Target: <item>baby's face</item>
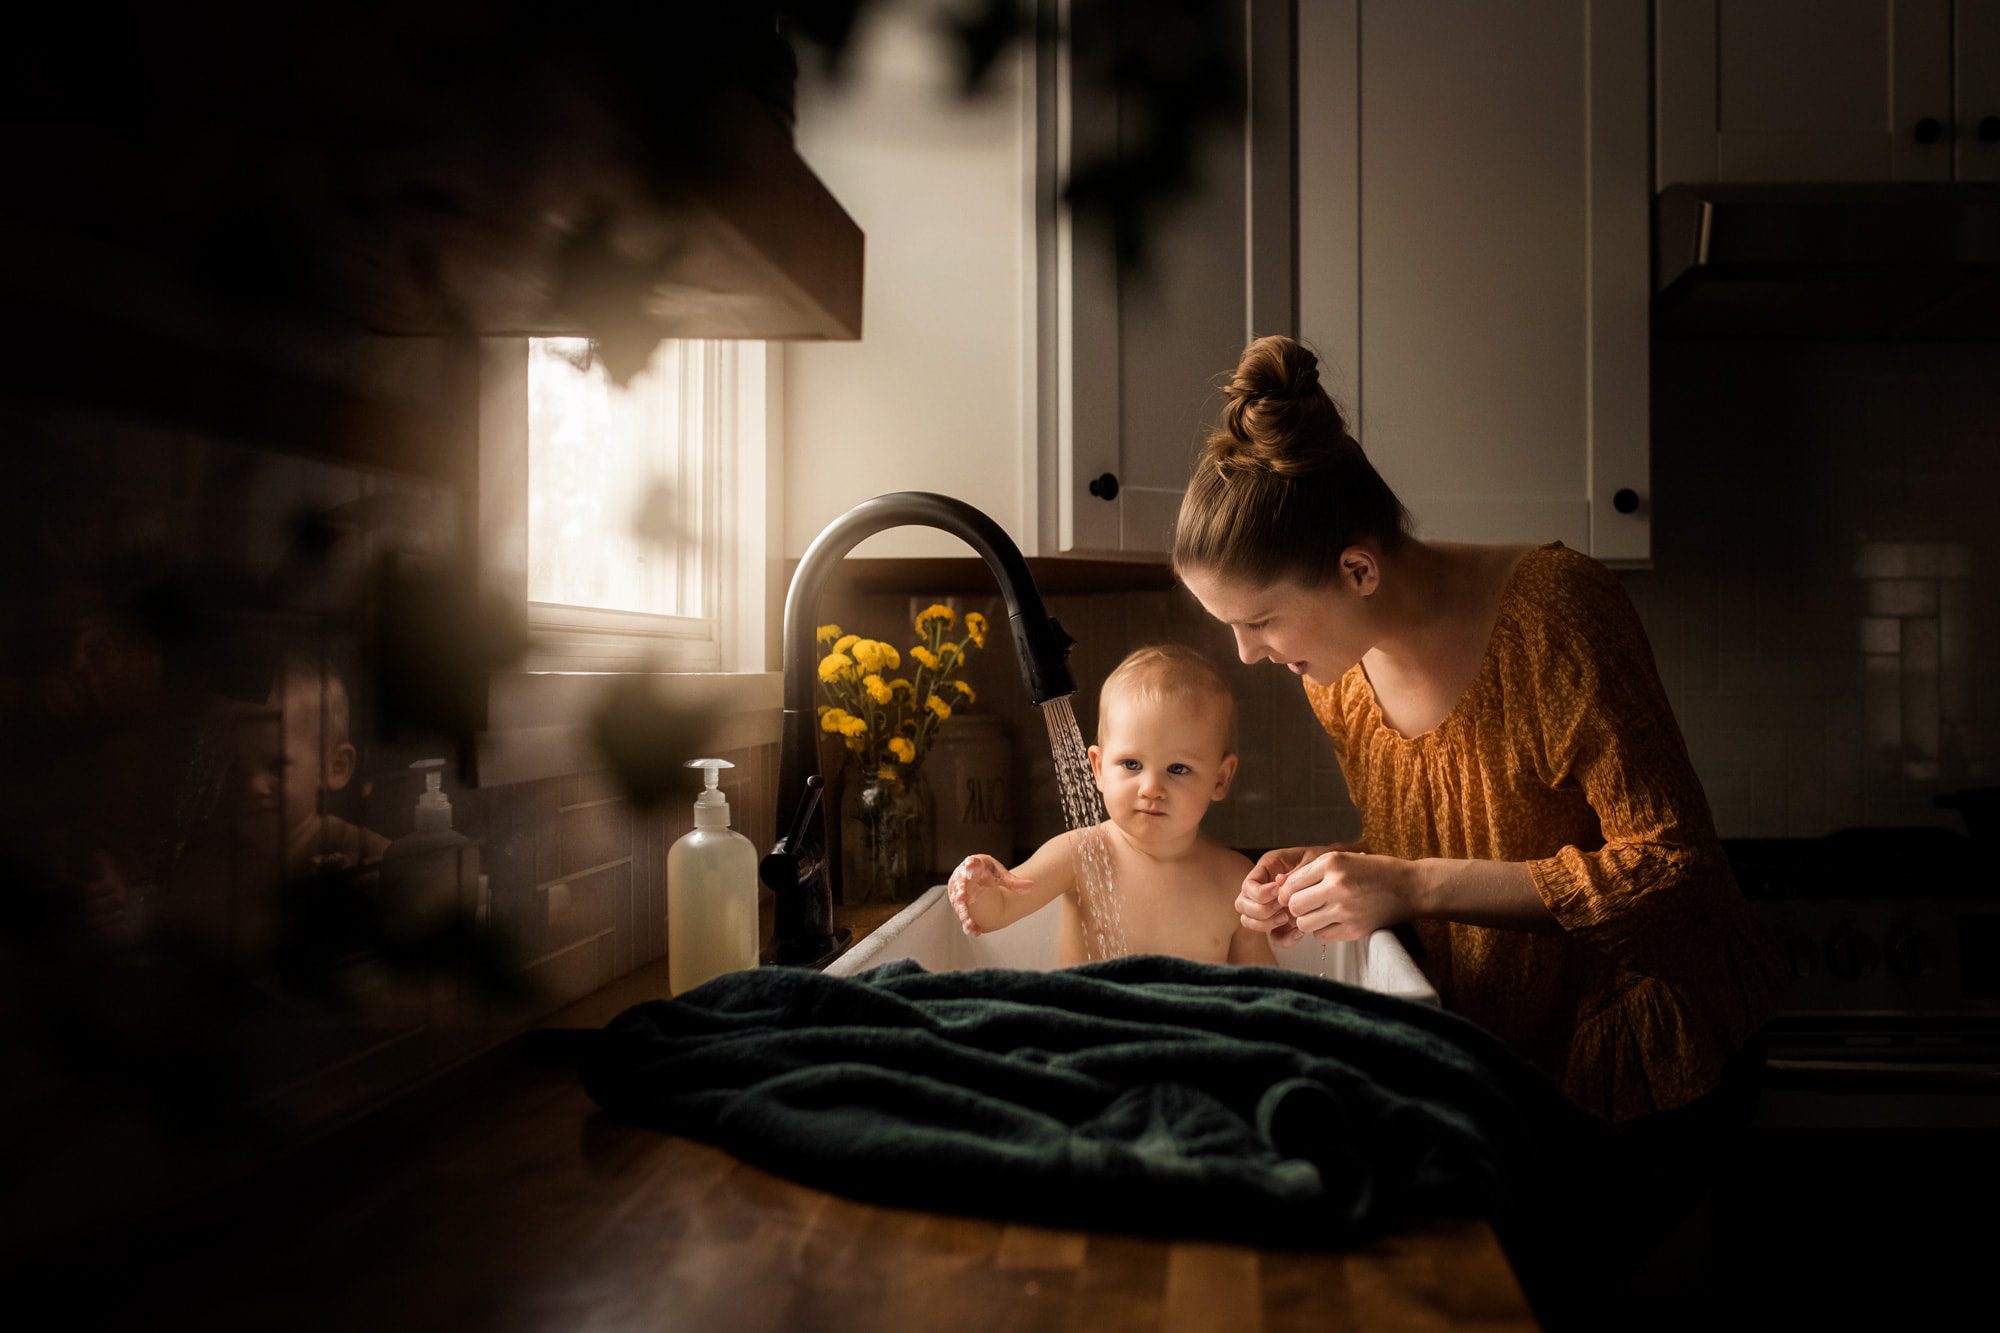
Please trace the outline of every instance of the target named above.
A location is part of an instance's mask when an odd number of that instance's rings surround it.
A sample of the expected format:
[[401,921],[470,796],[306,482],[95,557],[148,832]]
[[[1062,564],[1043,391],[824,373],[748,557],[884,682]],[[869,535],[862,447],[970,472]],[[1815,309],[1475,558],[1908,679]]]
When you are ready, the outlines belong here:
[[244,720],[237,734],[236,762],[241,784],[237,814],[243,833],[253,841],[286,843],[318,813],[321,793],[343,787],[351,770],[353,749],[344,735],[330,735],[318,691],[307,682],[285,679],[274,690],[263,715]]
[[1089,748],[1093,772],[1113,824],[1140,844],[1172,843],[1193,836],[1210,804],[1224,797],[1236,767],[1236,756],[1226,752],[1225,710],[1216,702],[1162,701],[1114,695],[1104,701],[1098,744]]

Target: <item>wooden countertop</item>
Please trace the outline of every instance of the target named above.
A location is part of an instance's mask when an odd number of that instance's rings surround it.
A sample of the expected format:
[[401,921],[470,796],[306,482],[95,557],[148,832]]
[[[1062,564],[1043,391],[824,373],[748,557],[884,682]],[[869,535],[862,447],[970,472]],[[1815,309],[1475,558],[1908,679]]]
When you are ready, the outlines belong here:
[[1513,1276],[1486,1225],[1442,1219],[1353,1253],[1286,1252],[1047,1229],[860,1204],[776,1178],[705,1145],[616,1122],[596,1111],[567,1067],[523,1065],[374,1159],[336,1172],[277,1206],[208,1230],[144,1274],[120,1272],[129,1296],[116,1319],[133,1328],[547,1329],[770,1330],[972,1330],[1012,1328],[1214,1330],[1536,1328]]
[[[1352,1253],[1291,1252],[1049,1229],[857,1203],[777,1178],[706,1145],[621,1123],[596,1110],[554,1040],[527,1040],[417,1122],[322,1158],[306,1178],[237,1198],[198,1225],[178,1227],[139,1263],[120,1257],[114,1317],[137,1328],[406,1328],[438,1329],[883,1330],[1040,1328],[1184,1330],[1533,1328],[1538,1327],[1488,1225],[1440,1218]],[[632,1002],[665,994],[664,971],[655,965],[555,1016],[547,1028],[596,1027]]]

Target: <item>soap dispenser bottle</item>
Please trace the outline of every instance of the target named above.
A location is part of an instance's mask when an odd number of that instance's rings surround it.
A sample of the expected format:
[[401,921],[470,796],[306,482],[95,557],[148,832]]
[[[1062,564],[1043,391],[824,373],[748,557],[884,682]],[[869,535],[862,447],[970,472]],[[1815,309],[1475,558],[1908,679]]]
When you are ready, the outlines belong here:
[[676,996],[725,972],[751,968],[758,964],[757,854],[751,841],[729,827],[729,806],[719,787],[719,770],[734,766],[721,759],[695,759],[685,766],[704,770],[704,789],[694,802],[694,829],[671,845],[667,859],[667,926],[670,992]]
[[480,880],[477,846],[453,827],[451,803],[442,788],[443,759],[426,759],[410,766],[423,777],[424,787],[415,804],[412,832],[393,841],[383,854],[383,877],[392,897],[389,907],[391,919],[418,929],[433,927],[457,914],[472,916],[478,908],[476,887]]

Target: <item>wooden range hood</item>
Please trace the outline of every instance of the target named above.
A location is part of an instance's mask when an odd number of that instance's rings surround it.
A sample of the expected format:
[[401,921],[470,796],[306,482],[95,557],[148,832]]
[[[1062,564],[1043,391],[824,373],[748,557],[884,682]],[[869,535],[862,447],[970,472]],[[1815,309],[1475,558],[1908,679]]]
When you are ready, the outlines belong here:
[[0,269],[12,296],[69,309],[108,280],[102,264],[65,262],[65,251],[106,250],[231,305],[395,335],[582,335],[634,346],[667,337],[857,339],[861,332],[862,233],[793,149],[791,130],[794,58],[764,5],[574,17],[527,6],[447,6],[435,12],[309,4],[268,26],[234,22],[226,5],[83,34],[73,45],[54,45],[3,98],[14,182],[26,202],[0,227],[14,243]]
[[385,267],[376,257],[352,250],[339,254],[338,290],[356,318],[376,332],[392,334],[594,335],[591,305],[614,305],[659,337],[848,341],[861,336],[863,234],[798,155],[782,125],[745,94],[730,88],[710,102],[708,149],[667,197],[613,154],[581,153],[533,192],[543,203],[534,215],[511,219],[504,248],[477,234],[439,236],[433,282],[418,282],[409,267]]

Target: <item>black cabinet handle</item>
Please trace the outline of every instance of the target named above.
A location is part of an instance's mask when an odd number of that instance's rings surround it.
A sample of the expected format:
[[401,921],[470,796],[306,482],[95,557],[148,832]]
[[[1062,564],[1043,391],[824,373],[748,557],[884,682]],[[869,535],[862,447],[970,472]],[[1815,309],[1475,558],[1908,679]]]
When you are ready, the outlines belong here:
[[1942,122],[1934,117],[1924,117],[1917,121],[1914,130],[1915,141],[1920,144],[1933,144],[1943,140],[1945,133],[1945,128]]
[[1982,143],[1993,143],[2000,142],[2000,115],[1990,115],[1981,119],[1977,128],[1977,140]]
[[1640,498],[1637,492],[1629,488],[1622,488],[1615,492],[1612,501],[1614,507],[1619,513],[1628,514],[1634,513],[1639,506]]
[[1119,482],[1114,474],[1107,472],[1090,481],[1087,488],[1090,494],[1108,501],[1116,499],[1119,489]]

